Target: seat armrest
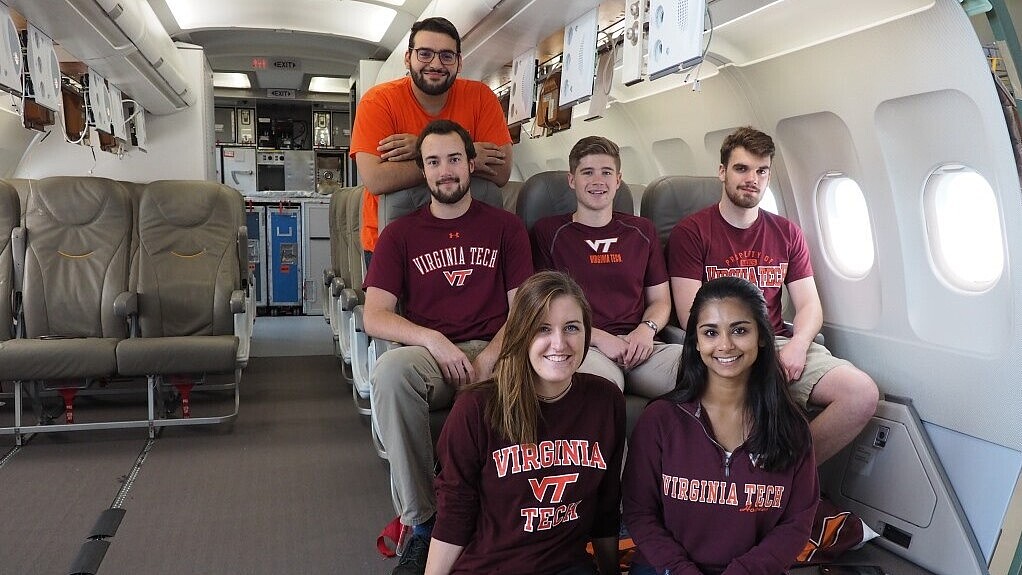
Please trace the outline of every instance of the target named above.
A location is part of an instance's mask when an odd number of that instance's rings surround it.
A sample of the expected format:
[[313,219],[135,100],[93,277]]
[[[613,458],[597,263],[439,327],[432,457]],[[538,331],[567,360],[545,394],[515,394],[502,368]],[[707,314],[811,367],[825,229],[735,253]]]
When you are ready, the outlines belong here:
[[245,291],[241,290],[235,290],[231,292],[230,303],[230,307],[232,314],[237,314],[244,313],[246,309]]
[[343,279],[339,277],[332,277],[329,284],[330,292],[331,297],[337,298],[346,287]]
[[28,230],[23,227],[17,227],[12,230],[11,239],[11,244],[13,252],[14,282],[14,291],[20,294],[23,290],[23,284],[27,238]]
[[138,297],[136,292],[122,292],[116,296],[113,306],[115,315],[122,318],[126,318],[137,315],[138,311]]
[[376,346],[377,358],[386,352],[404,345],[399,342],[387,340],[374,339]]
[[680,344],[684,344],[686,334],[685,330],[677,326],[667,324],[659,334],[659,339],[665,343]]

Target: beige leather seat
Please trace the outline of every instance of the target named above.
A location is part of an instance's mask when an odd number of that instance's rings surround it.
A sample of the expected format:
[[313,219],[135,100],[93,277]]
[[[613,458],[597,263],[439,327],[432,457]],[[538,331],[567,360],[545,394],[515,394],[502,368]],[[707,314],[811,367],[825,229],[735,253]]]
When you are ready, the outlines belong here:
[[18,227],[20,219],[20,199],[15,187],[0,181],[0,342],[13,338],[14,332],[14,310],[11,304],[13,296],[14,284],[13,249],[11,242],[11,236],[14,228]]
[[[122,184],[105,178],[51,177],[33,183],[24,214],[24,226],[15,231],[16,245],[23,240],[23,248],[15,251],[16,266],[22,269],[20,296],[22,305],[17,338],[0,344],[0,380],[16,381],[16,427],[21,429],[20,388],[23,383],[31,382],[29,390],[38,414],[42,418],[38,389],[42,381],[66,380],[62,387],[69,389],[83,386],[84,381],[116,374],[116,345],[128,335],[126,320],[115,313],[115,301],[125,306],[131,298],[127,292],[132,230],[133,226],[131,201]],[[65,395],[67,423],[73,423],[72,392]]]
[[[119,342],[116,355],[118,373],[129,376],[148,376],[150,384],[150,401],[162,381],[173,381],[182,395],[184,416],[188,416],[188,394],[192,382],[201,381],[206,374],[235,373],[235,412],[223,417],[204,418],[190,423],[213,423],[231,418],[237,413],[237,383],[248,354],[247,306],[243,280],[247,271],[247,239],[242,198],[236,190],[215,183],[192,181],[159,181],[147,185],[141,195],[138,217],[139,247],[137,258],[138,337]],[[156,426],[170,424],[164,420]]]
[[721,197],[721,181],[716,177],[682,176],[662,176],[651,181],[644,190],[640,207],[640,214],[652,220],[662,244],[666,248],[667,241],[672,230],[681,219],[719,201]]

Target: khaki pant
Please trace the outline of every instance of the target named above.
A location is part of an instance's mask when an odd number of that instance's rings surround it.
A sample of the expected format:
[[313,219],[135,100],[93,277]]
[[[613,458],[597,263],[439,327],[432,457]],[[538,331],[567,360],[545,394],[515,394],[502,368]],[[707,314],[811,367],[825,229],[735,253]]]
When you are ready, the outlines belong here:
[[613,382],[626,393],[652,399],[675,389],[683,347],[679,344],[671,344],[655,342],[652,354],[641,364],[626,373],[613,361],[606,356],[595,347],[590,347],[585,359],[577,371],[603,377]]
[[[806,363],[801,377],[797,380],[790,382],[789,389],[794,400],[805,409],[809,409],[809,398],[816,385],[824,375],[832,369],[842,365],[853,365],[846,360],[833,356],[825,346],[812,342],[807,351]],[[791,340],[784,336],[775,336],[775,347],[778,351]]]
[[[427,349],[420,346],[407,346],[393,349],[380,356],[371,375],[371,392],[373,415],[379,436],[387,453],[390,468],[392,497],[396,512],[400,515],[402,524],[413,526],[424,522],[435,514],[435,499],[433,484],[435,466],[429,412],[446,409],[453,404],[456,389],[445,382],[439,366]],[[470,359],[474,359],[487,345],[486,341],[474,340],[457,344]]]

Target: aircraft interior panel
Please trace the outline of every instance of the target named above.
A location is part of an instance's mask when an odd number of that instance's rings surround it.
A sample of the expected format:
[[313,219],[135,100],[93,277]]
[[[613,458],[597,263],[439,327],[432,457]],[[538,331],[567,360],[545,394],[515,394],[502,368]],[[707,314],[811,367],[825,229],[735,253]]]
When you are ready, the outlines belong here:
[[[796,204],[801,209],[815,211],[799,220],[817,224],[801,226],[812,249],[814,273],[819,277],[826,273],[827,281],[819,287],[821,298],[828,312],[826,318],[827,323],[857,329],[870,330],[878,324],[882,311],[882,298],[880,278],[874,267],[862,277],[850,278],[841,273],[823,239],[827,236],[821,228],[825,220],[818,215],[828,206],[819,199],[818,185],[829,173],[840,173],[854,180],[862,180],[863,174],[848,125],[833,112],[820,112],[780,120],[777,130],[786,161],[787,174],[796,193]],[[848,238],[861,243],[862,238]]]
[[674,137],[653,141],[650,147],[657,173],[672,173],[677,166],[695,166],[694,156],[690,145],[684,140],[678,137]]
[[1015,488],[1015,479],[1022,470],[1022,453],[936,425],[923,422],[923,426],[941,463],[952,484],[956,486],[956,493],[987,561],[991,560],[1001,529],[1002,521],[1008,511],[1009,504]]

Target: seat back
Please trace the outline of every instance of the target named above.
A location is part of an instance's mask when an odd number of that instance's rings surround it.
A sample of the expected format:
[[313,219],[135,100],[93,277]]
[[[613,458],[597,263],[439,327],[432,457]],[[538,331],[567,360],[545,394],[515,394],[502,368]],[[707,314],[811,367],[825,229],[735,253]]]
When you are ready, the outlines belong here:
[[125,320],[114,315],[114,300],[120,293],[127,291],[133,223],[131,201],[125,188],[118,182],[104,178],[59,176],[42,179],[33,183],[24,216],[24,226],[27,231],[23,286],[23,308],[26,338],[46,336],[124,338],[127,334]]
[[348,248],[349,238],[344,232],[347,226],[348,195],[353,188],[340,188],[331,194],[329,207],[330,237],[331,269],[335,276],[344,279],[345,274],[342,270],[346,270],[348,263]]
[[4,182],[0,182],[0,341],[4,341],[13,337],[13,309],[11,305],[14,279],[13,266],[13,251],[11,243],[11,234],[14,228],[18,226],[20,221],[20,202],[18,193],[14,187]]
[[364,257],[361,240],[361,225],[362,203],[364,195],[364,187],[360,186],[353,189],[348,195],[348,204],[346,212],[345,227],[343,233],[347,239],[347,263],[343,269],[345,285],[361,291],[364,272]]
[[[568,184],[568,171],[549,171],[535,174],[525,181],[518,193],[516,212],[530,231],[535,222],[544,217],[574,212],[578,206],[575,192]],[[613,206],[615,211],[634,214],[633,198],[629,186],[622,182],[615,196]]]
[[[386,225],[400,217],[416,210],[428,203],[431,198],[430,190],[425,183],[417,186],[385,195],[379,196],[378,219],[379,230],[381,234]],[[502,209],[504,205],[502,189],[492,182],[479,177],[472,177],[470,191],[474,199]]]
[[24,213],[27,208],[27,199],[32,188],[38,180],[23,178],[10,178],[3,181],[15,188],[19,197],[20,205],[20,214],[23,218]]
[[721,196],[721,181],[715,177],[679,176],[664,176],[653,180],[646,187],[642,196],[639,214],[652,220],[662,245],[666,247],[669,236],[675,225],[683,218],[719,201]]
[[213,182],[165,180],[148,184],[142,193],[138,221],[140,243],[138,261],[139,326],[141,337],[163,337],[205,335],[226,335],[234,333],[234,317],[230,305],[231,293],[241,288],[241,265],[238,246],[240,232],[245,220],[242,195],[234,189]]

